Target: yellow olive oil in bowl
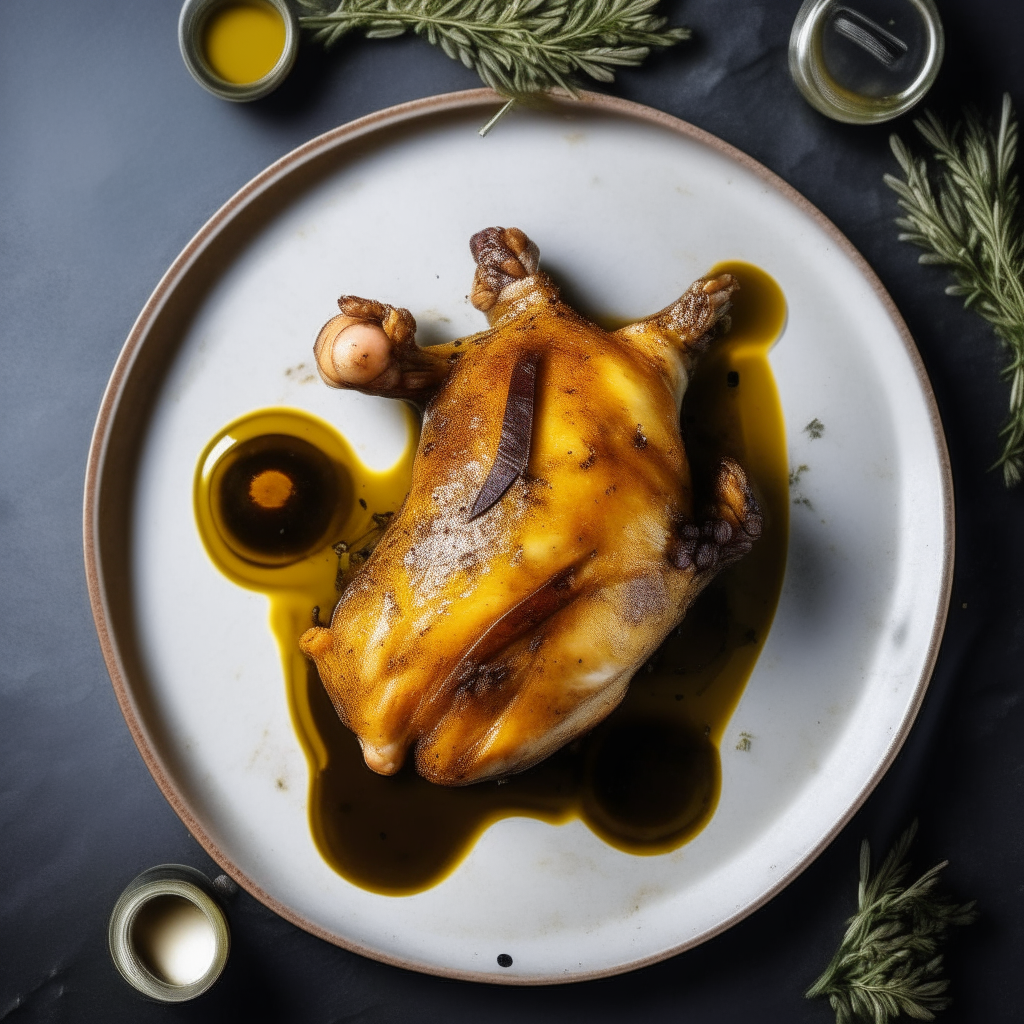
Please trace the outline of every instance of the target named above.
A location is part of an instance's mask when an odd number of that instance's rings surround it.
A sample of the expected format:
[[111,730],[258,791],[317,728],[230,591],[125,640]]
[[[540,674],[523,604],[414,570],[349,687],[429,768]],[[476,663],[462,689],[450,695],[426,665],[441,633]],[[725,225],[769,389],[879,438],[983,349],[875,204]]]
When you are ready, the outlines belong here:
[[284,0],[185,0],[179,20],[179,44],[185,64],[195,80],[214,95],[233,101],[244,102],[265,96],[279,85],[291,70],[297,53],[299,33],[296,20]]

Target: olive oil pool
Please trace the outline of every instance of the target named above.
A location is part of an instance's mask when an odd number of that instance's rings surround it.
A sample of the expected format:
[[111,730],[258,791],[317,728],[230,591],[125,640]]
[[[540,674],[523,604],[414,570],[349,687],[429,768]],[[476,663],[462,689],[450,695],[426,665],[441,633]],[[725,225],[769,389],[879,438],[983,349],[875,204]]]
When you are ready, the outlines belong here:
[[713,816],[721,788],[719,745],[769,632],[782,584],[788,536],[788,469],[783,417],[767,354],[784,327],[786,312],[782,290],[764,271],[733,261],[715,266],[711,274],[732,273],[740,280],[729,334],[710,349],[691,380],[683,406],[682,428],[697,490],[720,454],[733,457],[745,467],[764,512],[764,532],[750,554],[720,574],[698,599],[682,623],[634,678],[624,702],[598,727],[525,773],[455,789],[436,786],[415,775],[410,761],[395,777],[378,776],[365,766],[356,738],[342,725],[311,663],[300,653],[297,641],[316,613],[327,621],[343,587],[360,566],[408,491],[419,425],[408,410],[408,444],[394,467],[381,473],[365,467],[335,428],[304,412],[282,408],[257,411],[226,426],[205,448],[197,468],[193,500],[199,533],[214,564],[237,584],[268,595],[269,623],[278,643],[293,722],[310,767],[309,824],[318,849],[335,871],[356,885],[381,894],[406,895],[430,888],[454,869],[489,825],[508,816],[529,816],[557,825],[578,817],[605,842],[634,855],[652,855],[673,850],[698,834]]

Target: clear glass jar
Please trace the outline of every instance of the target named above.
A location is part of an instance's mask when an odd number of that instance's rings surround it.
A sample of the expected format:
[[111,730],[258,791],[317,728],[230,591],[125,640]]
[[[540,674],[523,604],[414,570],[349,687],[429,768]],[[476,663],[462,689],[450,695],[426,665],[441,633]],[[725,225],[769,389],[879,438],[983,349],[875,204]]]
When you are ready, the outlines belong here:
[[912,108],[924,96],[935,80],[944,54],[944,34],[939,14],[932,0],[854,0],[855,6],[835,0],[805,0],[796,18],[790,39],[789,60],[791,75],[807,101],[820,112],[836,120],[851,123],[876,123],[889,120]]
[[208,990],[220,976],[229,955],[230,935],[227,919],[215,895],[216,883],[211,883],[200,871],[185,865],[166,864],[150,869],[135,878],[116,901],[108,926],[108,946],[115,966],[124,979],[138,991],[150,998],[161,1002],[174,1003],[190,1000]]

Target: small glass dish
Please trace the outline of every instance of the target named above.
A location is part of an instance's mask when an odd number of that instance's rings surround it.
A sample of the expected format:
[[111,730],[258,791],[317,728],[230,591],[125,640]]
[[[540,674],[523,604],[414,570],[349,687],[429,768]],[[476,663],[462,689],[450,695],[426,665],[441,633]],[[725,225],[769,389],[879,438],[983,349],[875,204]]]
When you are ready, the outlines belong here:
[[791,75],[806,100],[822,114],[839,121],[864,124],[885,122],[907,111],[922,99],[936,79],[944,53],[944,31],[934,0],[852,0],[851,4],[835,0],[806,0],[797,15],[790,38],[789,61]]
[[[235,102],[245,102],[261,98],[276,89],[291,71],[296,58],[299,42],[299,28],[295,17],[285,0],[185,0],[179,16],[178,39],[183,60],[192,77],[205,89],[218,97]],[[219,72],[211,58],[208,43],[213,22],[220,16],[253,12],[277,14],[283,23],[283,44],[278,59],[265,72],[249,80],[234,80]]]
[[131,882],[115,903],[108,925],[108,946],[114,965],[125,980],[145,996],[162,1002],[175,1003],[193,999],[209,989],[220,976],[228,959],[230,936],[226,915],[214,896],[214,885],[199,870],[183,865],[165,864],[145,871]]

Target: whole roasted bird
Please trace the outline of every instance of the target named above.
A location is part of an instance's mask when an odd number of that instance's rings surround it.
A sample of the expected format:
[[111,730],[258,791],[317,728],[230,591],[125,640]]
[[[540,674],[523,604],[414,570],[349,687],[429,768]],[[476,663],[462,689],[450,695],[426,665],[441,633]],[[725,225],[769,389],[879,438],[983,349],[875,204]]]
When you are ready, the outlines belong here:
[[694,362],[728,323],[727,312],[738,282],[730,275],[699,279],[665,310],[608,333],[560,301],[558,288],[538,267],[538,248],[520,229],[491,227],[473,236],[469,245],[478,265],[470,301],[489,318],[489,329],[447,344],[420,349],[414,341],[415,321],[407,310],[350,295],[339,299],[341,313],[326,324],[314,344],[317,367],[328,385],[411,401],[424,410],[410,492],[370,557],[341,595],[328,627],[312,627],[301,637],[342,720],[358,736],[368,767],[392,775],[412,751],[418,773],[437,784],[460,785],[522,771],[598,723],[623,699],[631,678],[683,616],[701,590],[722,567],[743,555],[761,532],[761,515],[740,465],[722,458],[713,481],[711,505],[695,518],[690,470],[678,421],[681,403]]

